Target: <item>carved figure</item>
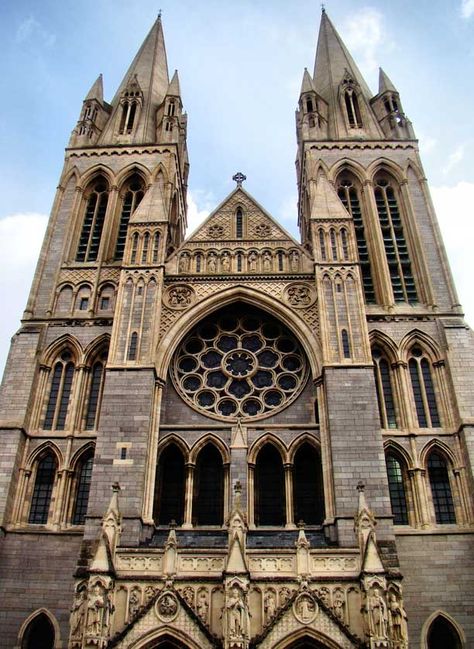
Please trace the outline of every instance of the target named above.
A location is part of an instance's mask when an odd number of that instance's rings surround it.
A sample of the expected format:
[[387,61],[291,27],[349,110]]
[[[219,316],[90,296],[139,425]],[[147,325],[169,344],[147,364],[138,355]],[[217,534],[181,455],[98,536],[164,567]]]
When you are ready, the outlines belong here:
[[170,289],[168,295],[168,301],[170,306],[180,307],[187,306],[191,305],[191,299],[192,293],[190,289],[184,286],[176,287]]
[[315,613],[315,605],[311,598],[307,596],[303,596],[296,600],[296,613],[299,618],[303,623],[307,623],[311,622],[314,617]]
[[407,616],[405,611],[401,602],[397,597],[395,593],[391,593],[389,597],[388,608],[389,626],[391,639],[395,641],[406,641],[407,637]]
[[189,606],[193,607],[194,603],[194,591],[192,587],[188,586],[183,589],[182,594],[183,598]]
[[290,589],[286,587],[282,587],[279,593],[280,601],[280,606],[284,607],[291,597],[291,593]]
[[260,238],[264,238],[268,237],[271,233],[271,229],[270,226],[266,223],[263,222],[256,225],[255,230],[256,235]]
[[375,587],[372,593],[368,598],[367,607],[369,630],[370,635],[379,639],[384,639],[387,635],[387,606],[384,600],[379,593],[379,589]]
[[179,267],[178,269],[180,273],[185,273],[189,272],[190,260],[189,254],[187,253],[183,253],[180,258],[179,261]]
[[213,254],[208,257],[207,265],[207,269],[209,273],[215,273],[217,268],[217,265],[216,256]]
[[149,603],[154,596],[155,596],[157,591],[155,587],[151,586],[147,586],[145,589],[145,603]]
[[330,596],[329,592],[327,588],[321,588],[318,593],[319,597],[324,604],[328,607],[330,607]]
[[221,260],[221,265],[223,273],[224,272],[228,272],[230,269],[230,258],[229,253],[223,253]]
[[297,251],[293,250],[290,254],[290,267],[292,271],[298,271],[300,266],[299,259],[299,255]]
[[258,257],[256,253],[252,250],[249,254],[248,258],[249,270],[254,273],[257,269],[257,261]]
[[312,298],[310,290],[307,286],[301,285],[292,285],[288,290],[288,301],[291,305],[296,306],[305,306],[311,304],[311,300]]
[[220,238],[222,237],[224,233],[224,229],[222,225],[216,224],[212,224],[214,225],[209,226],[208,233],[210,238],[213,239]]
[[337,589],[334,594],[333,601],[333,611],[336,616],[339,620],[344,621],[344,614],[345,604],[343,592],[341,590]]
[[133,589],[130,594],[129,599],[129,619],[134,618],[137,614],[140,608],[140,599],[139,592],[135,589]]
[[204,622],[208,622],[208,616],[209,606],[207,593],[204,591],[199,592],[197,607],[197,612],[199,616]]
[[87,632],[91,635],[100,636],[102,632],[102,628],[104,620],[104,615],[107,605],[107,599],[103,589],[100,584],[97,583],[94,587],[92,593],[89,595],[88,606]]
[[272,257],[270,252],[266,251],[263,254],[262,261],[263,271],[268,272],[272,270]]
[[74,600],[73,605],[71,609],[71,620],[70,624],[71,628],[71,636],[73,637],[81,635],[85,616],[86,608],[86,592],[85,588],[77,593]]
[[234,586],[229,594],[225,605],[226,611],[226,627],[229,638],[239,639],[237,638],[247,637],[249,628],[248,619],[248,614],[242,594],[239,588]]
[[265,617],[267,623],[271,621],[275,615],[276,611],[276,601],[274,593],[272,591],[268,591],[265,595],[264,601],[264,605]]
[[159,599],[158,604],[158,609],[160,614],[164,617],[171,617],[176,614],[177,610],[177,603],[174,597],[167,593]]

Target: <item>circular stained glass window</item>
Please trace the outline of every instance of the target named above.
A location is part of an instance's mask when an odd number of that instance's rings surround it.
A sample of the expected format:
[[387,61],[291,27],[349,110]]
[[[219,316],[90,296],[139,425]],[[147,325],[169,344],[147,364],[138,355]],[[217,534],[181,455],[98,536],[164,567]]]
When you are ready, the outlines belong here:
[[191,406],[213,417],[238,418],[257,418],[266,416],[287,406],[301,391],[306,381],[308,371],[304,353],[292,333],[281,323],[262,311],[246,306],[223,310],[207,318],[194,328],[180,346],[174,358],[172,369],[173,381],[178,391]]

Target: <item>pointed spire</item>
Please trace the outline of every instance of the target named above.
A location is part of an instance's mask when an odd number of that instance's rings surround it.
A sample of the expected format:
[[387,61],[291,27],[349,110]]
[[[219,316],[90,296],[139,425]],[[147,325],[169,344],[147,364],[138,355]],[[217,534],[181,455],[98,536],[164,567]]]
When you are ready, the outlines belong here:
[[179,80],[178,72],[176,69],[170,82],[168,87],[167,94],[169,96],[181,97],[180,85]]
[[394,85],[390,79],[386,74],[380,66],[379,71],[379,94],[381,94],[388,91],[398,93],[398,92]]
[[328,180],[323,171],[320,171],[317,178],[316,187],[312,201],[311,208],[311,216],[318,220],[322,220],[326,219],[330,220],[334,219],[349,218],[348,212],[342,203],[334,188]]
[[308,71],[305,67],[301,88],[300,95],[310,92],[315,92],[314,84]]
[[103,78],[102,74],[100,74],[90,89],[86,97],[85,96],[85,101],[92,100],[94,99],[103,104]]
[[158,16],[123,79],[112,102],[113,113],[100,141],[105,142],[113,141],[115,130],[116,115],[120,107],[120,99],[131,83],[137,82],[143,94],[143,106],[140,112],[139,122],[132,140],[137,143],[155,141],[155,126],[154,122],[156,109],[163,101],[169,85],[168,66],[161,17]]

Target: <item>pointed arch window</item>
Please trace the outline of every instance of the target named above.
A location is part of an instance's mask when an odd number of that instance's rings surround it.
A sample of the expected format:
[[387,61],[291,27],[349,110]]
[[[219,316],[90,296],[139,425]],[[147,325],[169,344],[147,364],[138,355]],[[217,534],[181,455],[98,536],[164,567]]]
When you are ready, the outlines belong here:
[[131,259],[131,263],[135,265],[137,257],[139,240],[139,235],[136,231],[133,235],[132,240]]
[[441,427],[441,425],[429,360],[425,356],[420,346],[414,346],[411,351],[411,357],[409,360],[409,369],[412,387],[412,391],[418,420],[418,424],[421,428],[434,427]]
[[243,213],[241,208],[238,208],[236,212],[235,219],[235,224],[236,238],[238,239],[242,239],[243,237]]
[[48,453],[38,462],[33,493],[32,498],[28,522],[31,524],[46,524],[48,520],[50,506],[52,494],[56,476],[57,465],[55,457],[52,453]]
[[392,378],[390,364],[380,348],[376,345],[372,350],[372,356],[374,364],[374,372],[380,420],[382,428],[397,428],[397,423],[392,384]]
[[347,88],[344,93],[344,99],[346,110],[348,122],[350,128],[362,128],[362,123],[358,100],[357,94],[353,88]]
[[223,521],[224,472],[221,454],[213,444],[207,444],[200,452],[197,458],[194,476],[193,523],[196,525],[222,525]]
[[341,332],[341,338],[342,342],[343,354],[344,358],[350,358],[351,354],[349,337],[348,333],[346,329],[342,329]]
[[365,299],[368,304],[376,304],[374,285],[372,271],[366,238],[360,198],[354,182],[350,176],[343,175],[338,182],[338,196],[349,213],[352,217],[355,231],[358,254],[362,277]]
[[72,518],[72,523],[75,525],[84,525],[87,511],[91,481],[93,462],[93,453],[89,452],[78,465],[77,474],[77,484],[75,492],[74,508]]
[[93,181],[86,192],[85,197],[85,209],[83,223],[76,256],[76,261],[81,262],[89,262],[97,260],[105,217],[108,203],[108,185],[106,180],[101,176]]
[[134,174],[125,185],[121,195],[121,201],[120,216],[114,258],[116,260],[122,260],[124,254],[128,225],[131,216],[140,203],[144,195],[144,182],[138,174]]
[[447,463],[442,454],[436,451],[432,451],[429,456],[427,466],[436,523],[441,524],[456,524],[456,519],[455,512],[450,482]]
[[267,444],[258,452],[255,470],[255,517],[257,525],[268,525],[281,526],[285,524],[285,487],[283,463],[280,454],[272,444]]
[[321,525],[324,519],[324,504],[321,461],[319,455],[314,447],[308,443],[303,443],[295,454],[293,469],[293,492],[294,500],[293,504],[294,520],[298,524],[301,520],[307,525]]
[[326,251],[325,234],[323,229],[319,229],[319,238],[321,257],[322,261],[326,261],[327,257]]
[[381,228],[384,245],[395,302],[417,302],[418,298],[407,244],[404,232],[399,205],[399,201],[393,186],[393,182],[382,176],[376,179],[374,192],[379,221]]
[[427,649],[462,649],[462,643],[458,632],[452,623],[447,618],[442,615],[438,615],[430,625],[427,636]]
[[185,480],[185,467],[183,455],[178,447],[174,444],[170,444],[161,454],[158,462],[154,504],[154,519],[156,524],[163,525],[169,525],[173,519],[179,526],[183,522],[184,516]]
[[134,128],[139,109],[142,103],[143,95],[138,85],[138,82],[135,74],[135,78],[131,81],[130,85],[121,98],[121,112],[119,128],[119,134],[131,134]]
[[98,360],[92,366],[87,404],[85,428],[88,430],[93,430],[97,429],[100,407],[99,409],[103,389],[105,365],[107,357],[107,353],[105,351]]
[[156,232],[153,237],[153,248],[152,259],[152,263],[156,264],[158,261],[159,253],[159,249],[160,233]]
[[48,402],[43,427],[46,430],[64,430],[72,388],[75,368],[70,351],[64,351],[61,355],[59,360],[54,365]]
[[407,502],[405,485],[406,483],[406,468],[400,459],[392,453],[388,453],[386,457],[386,462],[389,490],[392,512],[394,519],[394,524],[399,525],[409,525]]
[[138,340],[138,336],[137,332],[133,332],[131,335],[128,353],[128,360],[136,360],[137,354]]
[[55,643],[55,633],[53,625],[47,615],[43,613],[38,613],[29,623],[24,632],[21,645],[21,649],[54,649]]
[[340,229],[341,244],[342,246],[343,260],[347,262],[349,258],[348,247],[347,232],[345,228]]
[[146,264],[148,259],[148,255],[150,236],[148,232],[147,231],[144,235],[143,239],[142,258],[142,264]]
[[332,227],[330,230],[330,237],[331,251],[332,259],[333,261],[337,260],[337,246],[336,235],[335,231]]

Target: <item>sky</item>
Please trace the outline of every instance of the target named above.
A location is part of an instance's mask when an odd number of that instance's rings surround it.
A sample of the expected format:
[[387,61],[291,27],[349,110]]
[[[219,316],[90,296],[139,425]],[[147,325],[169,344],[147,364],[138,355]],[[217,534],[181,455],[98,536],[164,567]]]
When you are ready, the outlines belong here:
[[[188,115],[188,145],[191,165],[188,200],[189,232],[236,187],[231,177],[239,170],[247,174],[246,189],[297,238],[295,155],[296,145],[294,115],[304,68],[313,69],[321,9],[319,3],[308,0],[179,0],[159,0],[160,5],[146,0],[16,0],[0,0],[0,54],[2,61],[0,119],[0,291],[0,374],[4,365],[10,338],[19,326],[62,167],[65,147],[78,118],[84,97],[100,72],[104,75],[105,99],[110,101],[161,6],[170,74],[178,68],[184,105]],[[474,134],[472,126],[474,99],[474,0],[361,0],[326,0],[326,10],[352,54],[374,94],[378,91],[378,66],[382,66],[400,92],[403,109],[413,124],[459,295],[469,323],[474,326],[474,205]]]

